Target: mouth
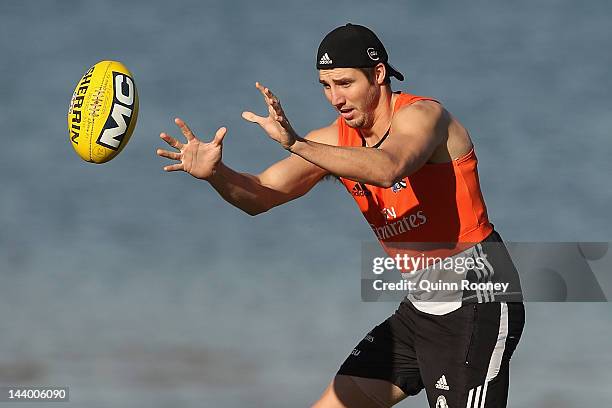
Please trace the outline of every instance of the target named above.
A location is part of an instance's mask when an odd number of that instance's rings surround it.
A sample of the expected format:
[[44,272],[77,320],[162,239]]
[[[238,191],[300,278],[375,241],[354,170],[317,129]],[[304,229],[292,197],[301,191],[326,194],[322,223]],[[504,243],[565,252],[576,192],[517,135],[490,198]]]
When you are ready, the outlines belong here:
[[352,117],[354,113],[354,109],[352,108],[344,108],[339,110],[340,114],[344,117],[342,118],[348,119],[352,118]]

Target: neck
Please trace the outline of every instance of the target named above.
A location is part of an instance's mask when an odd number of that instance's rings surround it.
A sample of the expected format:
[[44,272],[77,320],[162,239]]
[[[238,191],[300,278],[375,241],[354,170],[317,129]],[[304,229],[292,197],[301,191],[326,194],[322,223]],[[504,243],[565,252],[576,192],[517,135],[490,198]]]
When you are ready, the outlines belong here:
[[366,142],[367,146],[373,146],[380,141],[390,128],[393,112],[393,107],[396,97],[392,92],[390,86],[384,86],[381,90],[376,107],[373,113],[373,119],[370,127],[359,128],[359,132]]

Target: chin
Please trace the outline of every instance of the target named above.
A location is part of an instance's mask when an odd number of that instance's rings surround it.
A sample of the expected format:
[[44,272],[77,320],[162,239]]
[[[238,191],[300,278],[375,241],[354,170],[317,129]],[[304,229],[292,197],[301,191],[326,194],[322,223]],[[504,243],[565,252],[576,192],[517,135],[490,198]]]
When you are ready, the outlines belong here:
[[362,116],[348,120],[345,119],[346,124],[350,127],[353,128],[363,128],[365,124],[366,120],[363,116]]

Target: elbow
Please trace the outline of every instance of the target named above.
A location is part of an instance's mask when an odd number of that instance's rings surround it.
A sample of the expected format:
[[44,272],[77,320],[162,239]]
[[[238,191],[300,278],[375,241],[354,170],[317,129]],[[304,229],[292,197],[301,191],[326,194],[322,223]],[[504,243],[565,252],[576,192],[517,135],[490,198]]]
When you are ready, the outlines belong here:
[[264,212],[264,211],[257,210],[251,209],[246,209],[244,210],[243,210],[246,214],[253,217],[260,214]]
[[243,203],[240,207],[240,209],[250,216],[254,217],[255,216],[266,212],[275,206],[273,202],[268,194],[260,194]]
[[379,187],[385,188],[389,188],[393,187],[393,184],[396,184],[390,180],[385,180],[379,184]]
[[243,211],[250,216],[254,217],[255,216],[266,212],[272,208],[271,206],[263,205],[256,205],[258,206],[254,206],[246,208],[242,208]]
[[254,217],[255,216],[264,213],[268,211],[268,209],[258,208],[250,208],[246,209],[243,209],[244,212],[250,216]]
[[394,184],[393,178],[391,177],[384,177],[378,184],[378,186],[384,188],[389,188],[393,186]]
[[271,191],[267,191],[267,192],[263,194],[258,196],[256,200],[251,201],[248,206],[241,208],[244,212],[251,216],[255,216],[266,212],[275,207],[288,201],[287,199],[276,194],[271,194]]
[[389,188],[406,176],[407,174],[406,164],[401,162],[395,157],[391,155],[387,155],[384,163],[377,167],[378,171],[376,176],[375,176],[378,187]]
[[384,188],[389,188],[393,186],[395,181],[394,175],[390,172],[386,172],[376,175],[372,175],[369,180],[366,180],[366,183],[377,187]]
[[399,169],[392,169],[388,171],[381,175],[379,182],[379,187],[386,188],[390,188],[398,181],[402,178],[403,172],[399,171]]
[[386,175],[382,175],[379,177],[375,178],[370,181],[365,181],[367,184],[378,187],[383,188],[389,188],[393,186],[395,184],[392,177],[387,177]]

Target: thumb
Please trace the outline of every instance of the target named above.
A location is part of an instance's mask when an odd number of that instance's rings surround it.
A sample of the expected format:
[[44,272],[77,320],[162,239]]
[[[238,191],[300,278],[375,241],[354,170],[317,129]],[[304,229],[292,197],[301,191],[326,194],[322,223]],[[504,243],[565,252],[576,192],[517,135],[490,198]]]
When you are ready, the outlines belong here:
[[220,127],[216,132],[213,141],[213,143],[217,145],[221,145],[225,136],[227,132],[227,129],[224,127]]
[[261,124],[265,119],[265,118],[248,111],[246,111],[241,114],[242,118],[250,122],[255,123]]

